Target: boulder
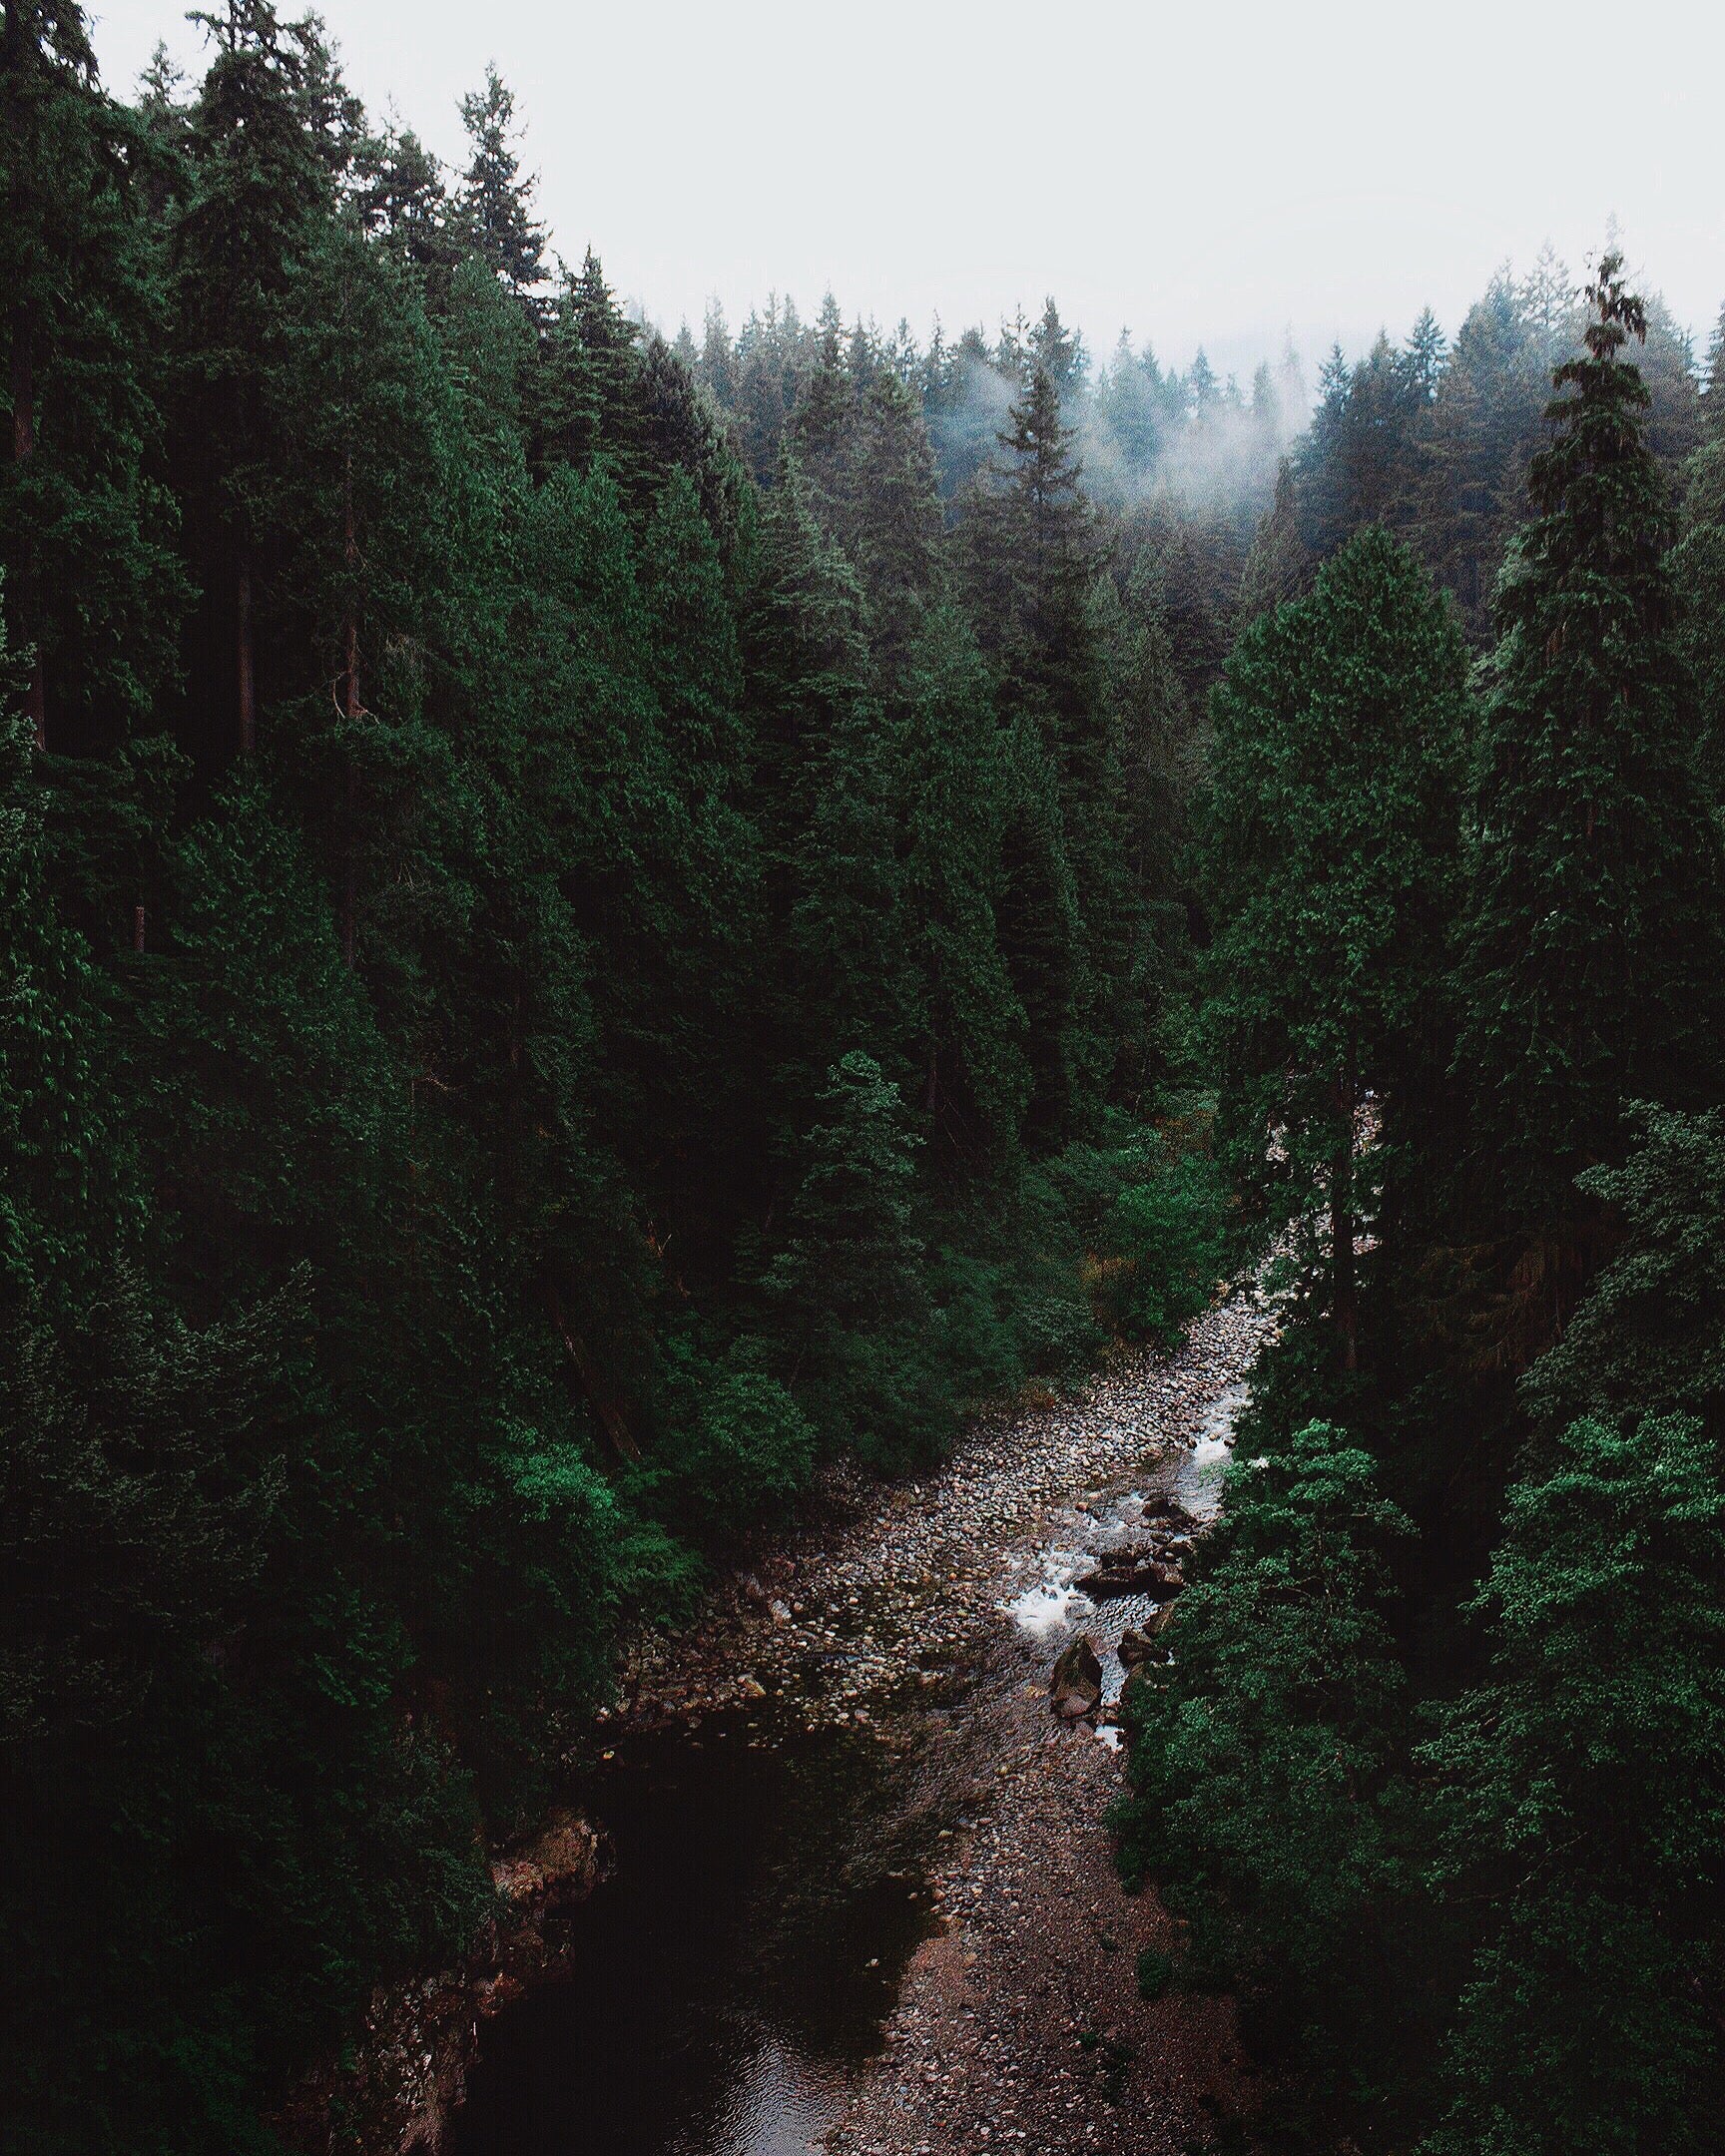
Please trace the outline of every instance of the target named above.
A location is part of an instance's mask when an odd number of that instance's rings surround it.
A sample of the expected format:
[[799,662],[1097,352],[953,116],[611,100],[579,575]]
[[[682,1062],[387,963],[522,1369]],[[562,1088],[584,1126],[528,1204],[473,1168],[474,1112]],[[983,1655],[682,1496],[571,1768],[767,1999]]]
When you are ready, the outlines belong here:
[[1150,1658],[1155,1651],[1152,1638],[1148,1632],[1127,1628],[1123,1633],[1119,1644],[1118,1653],[1122,1667],[1128,1671]]
[[1077,1589],[1096,1600],[1143,1595],[1155,1596],[1168,1590],[1172,1568],[1162,1563],[1153,1545],[1135,1548],[1124,1548],[1105,1553],[1093,1571],[1078,1578],[1074,1583]]
[[1140,1596],[1162,1599],[1179,1593],[1184,1585],[1183,1575],[1177,1566],[1139,1553],[1127,1559],[1112,1557],[1096,1570],[1075,1580],[1076,1588],[1094,1600]]
[[1062,1719],[1077,1720],[1095,1713],[1102,1700],[1102,1671],[1093,1642],[1087,1634],[1081,1634],[1064,1649],[1054,1666],[1050,1682],[1050,1702],[1053,1712]]

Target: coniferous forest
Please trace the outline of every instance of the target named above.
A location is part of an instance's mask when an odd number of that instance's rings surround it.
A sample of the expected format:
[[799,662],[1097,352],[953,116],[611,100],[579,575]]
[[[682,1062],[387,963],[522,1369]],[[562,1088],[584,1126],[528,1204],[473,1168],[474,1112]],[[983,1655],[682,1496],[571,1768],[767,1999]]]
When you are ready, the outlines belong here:
[[509,87],[493,72],[462,107],[470,161],[454,172],[351,97],[319,23],[221,0],[197,82],[160,63],[130,99],[103,86],[74,0],[6,0],[0,32],[0,329],[11,453],[0,469],[0,1916],[6,2141],[24,2152],[265,2156],[284,2091],[346,2041],[373,1986],[457,1956],[488,1905],[487,1848],[544,1811],[607,1690],[623,1628],[684,1618],[744,1532],[772,1524],[830,1461],[892,1476],[936,1461],[980,1404],[1075,1383],[1122,1344],[1172,1345],[1223,1278],[1262,1270],[1283,1308],[1159,1683],[1134,1686],[1120,1862],[1185,1920],[1167,1983],[1233,1993],[1265,2081],[1264,2146],[1464,2156],[1701,2156],[1725,2111],[1725,328],[1701,356],[1615,255],[1497,275],[1451,336],[1433,317],[1306,382],[1292,349],[1243,386],[1130,341],[1097,358],[1058,312],[931,340],[786,304],[665,340],[541,229]]

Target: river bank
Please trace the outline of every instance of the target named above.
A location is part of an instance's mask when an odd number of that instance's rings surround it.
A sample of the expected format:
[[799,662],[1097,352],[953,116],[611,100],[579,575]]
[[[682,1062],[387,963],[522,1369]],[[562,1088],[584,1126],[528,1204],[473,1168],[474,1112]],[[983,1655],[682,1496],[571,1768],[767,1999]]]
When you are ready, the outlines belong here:
[[[979,1423],[944,1468],[888,1490],[859,1481],[830,1486],[817,1517],[731,1579],[688,1631],[638,1639],[626,1656],[593,1805],[599,1825],[638,1808],[643,1757],[656,1756],[661,1779],[696,1769],[686,1820],[636,1861],[676,1870],[695,1809],[736,1806],[693,1885],[644,1902],[631,1932],[688,1923],[703,1940],[700,1972],[637,1971],[642,2028],[601,2001],[607,2059],[639,2041],[648,2073],[677,2050],[675,1984],[712,1981],[714,1956],[752,1956],[734,1981],[755,2019],[726,2071],[754,2092],[745,2101],[701,2078],[700,2115],[627,2144],[729,2156],[823,2148],[838,2156],[949,2156],[986,2149],[1166,2156],[1211,2143],[1248,2094],[1226,2002],[1137,1996],[1135,1954],[1172,1936],[1155,1896],[1126,1897],[1115,1879],[1105,1822],[1123,1767],[1109,1719],[1123,1676],[1113,1649],[1151,1605],[1125,1597],[1092,1605],[1073,1584],[1099,1558],[1142,1537],[1145,1501],[1169,1496],[1202,1514],[1252,1358],[1274,1320],[1244,1293],[1200,1318],[1178,1354],[1125,1360],[1079,1396]],[[570,2009],[549,2004],[531,2037],[520,2023],[488,2036],[466,2149],[585,2147],[563,2129],[502,2128],[502,2077],[536,2076],[552,2115],[595,2072]],[[1049,1712],[1048,1673],[1062,1646],[1081,1629],[1098,1645],[1107,1699],[1099,1722],[1062,1723]],[[759,1862],[772,1878],[724,1939],[706,1937],[688,1897]],[[779,1935],[785,1880],[812,1867],[849,1879],[814,1924],[824,1943]],[[814,1788],[768,1858],[748,1854],[762,1828],[747,1807],[783,1803],[764,1771],[780,1758]],[[778,1987],[855,1995],[844,2043],[808,2033]],[[757,1967],[763,1953],[794,1966],[794,1982]],[[627,1892],[628,1856],[599,1903]],[[856,1817],[831,1835],[822,1812]]]

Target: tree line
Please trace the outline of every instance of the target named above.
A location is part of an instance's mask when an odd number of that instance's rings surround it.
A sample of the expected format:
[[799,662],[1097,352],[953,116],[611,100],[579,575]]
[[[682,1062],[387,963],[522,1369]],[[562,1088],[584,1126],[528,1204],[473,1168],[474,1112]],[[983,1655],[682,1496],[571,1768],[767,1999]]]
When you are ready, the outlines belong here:
[[863,338],[824,343],[767,447],[750,439],[683,354],[624,314],[596,259],[557,261],[521,168],[512,94],[494,74],[463,104],[469,162],[457,175],[360,109],[317,23],[236,0],[201,16],[209,65],[188,85],[160,57],[130,101],[105,90],[71,0],[8,0],[0,30],[1,327],[11,452],[0,469],[0,868],[7,926],[0,958],[0,1921],[8,1946],[0,2073],[14,2145],[61,2152],[271,2149],[270,2114],[313,2059],[338,2057],[372,1988],[461,1951],[491,1902],[487,1850],[536,1818],[579,1761],[622,1623],[680,1615],[730,1546],[842,1452],[886,1472],[938,1455],[969,1403],[1076,1376],[1119,1335],[1173,1335],[1220,1264],[1191,1088],[1183,848],[1197,732],[1157,599],[1090,507],[1052,378],[1026,358],[954,516],[920,398]]

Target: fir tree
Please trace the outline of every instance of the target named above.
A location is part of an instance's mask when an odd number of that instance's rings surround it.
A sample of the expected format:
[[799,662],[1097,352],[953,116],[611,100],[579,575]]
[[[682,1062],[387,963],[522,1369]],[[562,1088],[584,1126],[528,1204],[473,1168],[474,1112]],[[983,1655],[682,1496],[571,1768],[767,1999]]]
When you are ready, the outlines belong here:
[[1374,1167],[1356,1167],[1361,1109],[1371,1095],[1392,1128],[1445,964],[1444,933],[1458,873],[1463,652],[1449,613],[1412,557],[1383,531],[1366,530],[1321,570],[1312,594],[1249,627],[1231,658],[1214,701],[1213,787],[1205,807],[1206,898],[1216,936],[1208,960],[1222,1088],[1221,1133],[1228,1160],[1271,1219],[1294,1212],[1331,1242],[1324,1296],[1340,1367],[1356,1367],[1358,1329],[1357,1241]]
[[[1621,1103],[1639,1094],[1677,1105],[1710,1095],[1720,1065],[1719,843],[1694,774],[1692,728],[1673,640],[1667,491],[1641,433],[1648,392],[1621,349],[1645,327],[1641,303],[1623,287],[1618,258],[1606,256],[1590,288],[1586,354],[1557,368],[1551,445],[1535,459],[1529,484],[1536,516],[1519,539],[1495,603],[1498,628],[1474,785],[1463,1021],[1457,1068],[1469,1074],[1478,1126],[1479,1207],[1511,1232],[1551,1235],[1577,1216],[1571,1181],[1582,1168],[1621,1153]],[[1564,1293],[1554,1274],[1535,1294]]]
[[1187,1926],[1180,1974],[1197,1985],[1224,1984],[1245,1994],[1249,2030],[1277,2061],[1298,2062],[1305,2080],[1358,2101],[1390,2046],[1408,2043],[1402,1928],[1414,1888],[1399,1741],[1408,1707],[1392,1624],[1395,1596],[1389,1562],[1409,1524],[1378,1492],[1372,1458],[1334,1426],[1316,1422],[1294,1433],[1271,1455],[1229,1472],[1223,1517],[1206,1545],[1200,1575],[1175,1604],[1173,1665],[1136,1672],[1128,1690],[1131,1794],[1118,1813],[1128,1880],[1151,1878]]
[[537,179],[521,175],[514,97],[493,66],[487,66],[484,88],[461,99],[461,119],[472,151],[455,210],[467,245],[517,297],[530,304],[546,279],[544,231],[533,215],[532,201]]
[[1486,1922],[1447,2048],[1452,2109],[1429,2145],[1438,2156],[1564,2156],[1572,2150],[1699,2152],[1709,2146],[1725,2083],[1725,2045],[1710,2005],[1724,1957],[1725,1616],[1717,1585],[1725,1572],[1725,1503],[1714,1446],[1692,1419],[1647,1417],[1636,1431],[1594,1419],[1574,1422],[1510,1495],[1503,1537],[1478,1604],[1493,1626],[1491,1676],[1448,1708],[1425,1761],[1445,1779],[1446,1872]]
[[147,730],[153,697],[175,678],[175,637],[186,596],[172,550],[175,518],[165,483],[159,354],[165,333],[158,265],[142,212],[153,159],[143,127],[99,89],[81,8],[42,0],[7,7],[0,31],[1,270],[6,287],[4,380],[10,411],[8,454],[0,463],[0,555],[15,643],[31,655],[24,693],[39,744],[73,755],[113,751]]

